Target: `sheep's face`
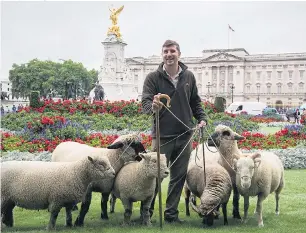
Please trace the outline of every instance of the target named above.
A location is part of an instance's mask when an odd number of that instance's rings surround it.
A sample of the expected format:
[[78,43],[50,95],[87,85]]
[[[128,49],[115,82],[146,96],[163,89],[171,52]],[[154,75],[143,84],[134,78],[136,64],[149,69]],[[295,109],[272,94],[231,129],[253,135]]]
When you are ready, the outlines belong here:
[[130,134],[126,135],[122,135],[115,140],[112,144],[107,147],[109,149],[119,149],[122,151],[121,156],[124,162],[134,161],[137,160],[141,160],[140,156],[139,158],[139,153],[143,152],[147,152],[146,151],[141,141],[140,137],[134,134]]
[[229,140],[231,141],[236,140],[241,140],[245,139],[244,137],[240,135],[235,132],[230,128],[227,126],[222,125],[218,125],[215,130],[215,132],[211,135],[211,139],[209,136],[208,142],[208,146],[211,146],[216,147],[214,146],[220,147],[224,145],[227,145]]
[[[144,154],[140,154],[140,155],[143,159],[143,161],[142,161],[146,167],[147,174],[152,177],[157,177],[158,175],[157,157],[157,153],[155,152],[151,152]],[[166,178],[169,174],[169,170],[167,166],[167,163],[165,154],[160,154],[160,172],[161,178]]]
[[258,167],[261,161],[259,152],[255,154],[250,156],[243,157],[237,160],[238,159],[234,159],[234,167],[236,171],[236,180],[237,184],[240,184],[240,187],[245,190],[249,189],[251,185],[252,178],[254,174],[255,169]]
[[88,156],[87,158],[91,167],[90,169],[89,169],[92,175],[92,179],[95,180],[106,179],[115,177],[115,172],[109,161],[109,159],[105,156],[101,156],[91,155],[93,156]]
[[210,200],[212,201],[207,200],[198,207],[198,211],[199,215],[203,218],[203,224],[205,224],[208,226],[212,226],[214,222],[214,219],[218,217],[220,214],[216,209],[217,206],[220,201],[219,197],[218,200]]

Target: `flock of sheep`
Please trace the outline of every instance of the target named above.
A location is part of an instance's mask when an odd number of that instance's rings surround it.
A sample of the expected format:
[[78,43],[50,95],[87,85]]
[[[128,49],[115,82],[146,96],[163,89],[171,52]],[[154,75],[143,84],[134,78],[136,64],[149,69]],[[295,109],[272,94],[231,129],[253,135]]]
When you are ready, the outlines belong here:
[[[141,201],[141,221],[143,225],[150,226],[151,222],[149,208],[154,195],[158,168],[156,152],[146,152],[138,135],[129,134],[120,136],[110,145],[106,148],[95,148],[87,145],[74,142],[64,142],[57,146],[52,155],[52,162],[28,161],[10,161],[1,163],[1,222],[8,227],[13,227],[13,210],[15,206],[33,210],[46,209],[50,212],[50,218],[47,230],[55,229],[57,216],[63,206],[66,211],[66,226],[72,227],[72,210],[78,207],[75,205],[81,202],[81,208],[74,224],[76,226],[83,226],[85,217],[89,209],[93,192],[101,192],[101,219],[108,219],[107,203],[110,195],[121,200],[124,206],[124,225],[129,225],[133,207],[133,202]],[[233,189],[233,217],[240,219],[239,208],[239,196],[244,196],[244,214],[242,220],[246,222],[249,205],[249,196],[258,196],[256,211],[258,215],[258,226],[263,226],[262,211],[262,202],[270,193],[275,192],[276,204],[276,213],[279,214],[279,195],[284,185],[284,170],[281,161],[275,154],[266,152],[249,155],[242,154],[237,145],[237,141],[244,138],[226,126],[218,125],[208,143],[209,147],[205,147],[205,175],[203,167],[203,161],[196,151],[202,151],[202,145],[191,154],[184,188],[186,208],[186,216],[190,215],[189,206],[201,216],[204,224],[213,225],[213,220],[219,216],[219,209],[221,205],[224,218],[224,224],[228,225],[227,216],[227,204]],[[165,155],[161,154],[160,161],[160,169],[162,178],[169,176]],[[213,154],[211,145],[219,150]],[[200,198],[200,204],[196,205],[196,197]],[[112,211],[115,207],[113,202]]]

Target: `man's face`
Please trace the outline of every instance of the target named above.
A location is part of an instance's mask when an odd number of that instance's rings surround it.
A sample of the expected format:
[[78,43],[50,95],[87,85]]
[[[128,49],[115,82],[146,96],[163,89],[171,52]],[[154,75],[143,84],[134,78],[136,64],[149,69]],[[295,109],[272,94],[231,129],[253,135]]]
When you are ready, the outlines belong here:
[[175,45],[170,45],[172,46],[164,47],[163,46],[162,51],[163,61],[164,63],[169,66],[173,65],[178,64],[178,60],[179,58],[181,53],[178,51]]

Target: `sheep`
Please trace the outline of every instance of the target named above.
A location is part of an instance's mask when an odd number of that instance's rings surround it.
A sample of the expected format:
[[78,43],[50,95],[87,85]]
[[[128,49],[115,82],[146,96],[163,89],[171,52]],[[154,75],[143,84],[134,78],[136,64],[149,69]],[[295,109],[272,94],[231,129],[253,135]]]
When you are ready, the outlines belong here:
[[244,197],[244,211],[243,222],[246,222],[248,213],[249,203],[249,196],[257,196],[257,204],[255,213],[259,214],[258,215],[258,227],[264,227],[262,216],[262,204],[265,199],[270,193],[275,192],[276,205],[276,209],[275,211],[278,216],[279,212],[279,196],[284,186],[284,168],[282,163],[278,156],[271,152],[262,152],[261,154],[257,153],[238,159],[234,159],[234,163],[236,171],[236,182],[238,189],[239,193]]
[[238,159],[244,156],[240,150],[237,145],[237,140],[242,140],[246,138],[238,134],[231,129],[227,126],[223,125],[219,125],[215,128],[215,132],[208,139],[208,146],[217,146],[220,153],[217,153],[218,159],[219,164],[225,168],[228,172],[230,176],[232,181],[233,193],[233,217],[238,219],[242,219],[239,212],[239,198],[240,196],[236,184],[235,185],[236,176],[235,172],[233,168],[233,159]]
[[[151,225],[150,215],[149,211],[150,205],[154,196],[157,176],[158,172],[157,159],[157,152],[150,152],[146,154],[141,154],[143,159],[139,162],[131,162],[122,167],[116,176],[114,184],[113,193],[115,198],[120,198],[125,208],[123,225],[127,225],[131,223],[130,218],[132,214],[132,210],[133,202],[141,201],[142,211],[141,216],[142,224],[149,226]],[[169,170],[167,166],[166,158],[165,154],[160,154],[160,173],[162,179],[167,177],[169,173]]]
[[85,194],[89,184],[93,181],[105,178],[111,178],[115,176],[115,172],[106,156],[101,156],[94,153],[79,161],[73,162],[53,162],[31,161],[9,161],[1,163],[1,211],[2,223],[9,227],[13,227],[13,210],[15,206],[33,210],[48,209],[50,213],[50,220],[47,229],[52,231],[55,227],[56,219],[61,208],[66,206],[66,226],[71,227],[72,223],[71,208],[77,203],[81,201]]
[[194,150],[191,155],[189,162],[187,173],[186,180],[184,187],[185,195],[186,215],[190,217],[189,206],[190,197],[191,193],[200,198],[201,202],[200,206],[197,208],[195,201],[195,196],[191,202],[192,207],[203,219],[203,223],[205,223],[209,226],[213,225],[214,218],[218,216],[218,212],[216,210],[219,205],[222,204],[222,207],[224,219],[224,225],[228,225],[227,214],[227,204],[230,197],[232,188],[232,184],[231,179],[227,171],[219,164],[215,160],[212,154],[207,154],[205,160],[205,171],[206,183],[204,189],[204,178],[203,161],[203,157],[199,156],[199,159],[195,160],[196,158],[196,151]]
[[[138,136],[134,134],[120,135],[113,143],[106,148],[97,148],[75,142],[64,142],[58,145],[55,149],[52,155],[52,161],[75,161],[85,157],[93,151],[95,151],[100,154],[108,157],[111,164],[114,169],[116,174],[121,169],[125,162],[139,160],[140,157],[138,156],[139,152],[145,152],[145,149]],[[83,200],[79,214],[75,222],[75,226],[83,226],[85,217],[89,209],[92,197],[92,192],[101,192],[101,219],[108,219],[107,207],[107,203],[114,183],[114,179],[104,179],[104,180],[93,182],[88,189],[86,194],[86,198]]]

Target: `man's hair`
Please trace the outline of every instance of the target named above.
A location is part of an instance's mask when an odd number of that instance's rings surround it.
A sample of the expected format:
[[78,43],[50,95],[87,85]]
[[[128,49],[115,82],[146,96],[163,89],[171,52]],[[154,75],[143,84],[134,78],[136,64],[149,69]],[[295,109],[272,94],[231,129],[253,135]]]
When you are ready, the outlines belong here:
[[162,48],[171,46],[175,45],[178,51],[180,52],[180,47],[178,43],[176,41],[172,40],[166,40],[163,45]]

